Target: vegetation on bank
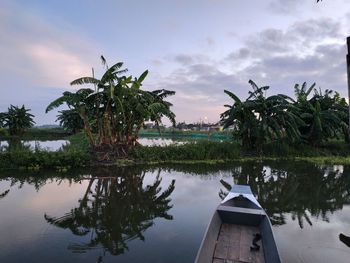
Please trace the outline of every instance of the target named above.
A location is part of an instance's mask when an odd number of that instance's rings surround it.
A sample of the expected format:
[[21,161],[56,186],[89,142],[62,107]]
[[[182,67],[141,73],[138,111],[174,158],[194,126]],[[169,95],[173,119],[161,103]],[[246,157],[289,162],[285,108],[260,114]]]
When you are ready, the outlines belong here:
[[190,143],[182,145],[157,146],[145,147],[137,147],[132,150],[131,155],[135,160],[139,160],[143,162],[180,162],[184,163],[189,162],[223,162],[251,160],[260,160],[294,159],[319,162],[325,162],[328,160],[332,160],[339,164],[340,160],[350,164],[350,149],[347,145],[340,141],[333,141],[325,143],[317,147],[306,145],[290,145],[286,143],[277,142],[266,144],[258,151],[244,149],[238,142],[218,142],[200,141],[196,143]]
[[68,169],[89,166],[90,162],[90,157],[89,150],[86,138],[82,133],[74,136],[69,137],[70,144],[63,146],[59,151],[49,151],[36,146],[34,150],[27,147],[20,141],[16,140],[8,141],[10,150],[3,150],[0,146],[0,169],[28,169],[32,170],[47,169],[63,170],[64,171]]
[[[163,90],[146,91],[142,88],[142,84],[148,74],[147,70],[138,77],[125,75],[128,69],[123,69],[123,63],[119,62],[109,67],[105,59],[101,56],[105,71],[100,80],[94,77],[83,77],[72,81],[71,85],[93,84],[95,89],[83,88],[73,92],[66,92],[47,106],[46,112],[65,105],[69,109],[60,111],[57,119],[64,129],[39,129],[31,128],[34,124],[33,117],[25,107],[10,106],[7,112],[0,113],[0,140],[8,140],[9,148],[0,147],[0,169],[9,168],[25,168],[34,169],[47,168],[66,169],[76,167],[99,165],[128,165],[138,163],[154,163],[229,162],[238,160],[265,159],[302,159],[319,163],[330,161],[347,163],[350,158],[348,116],[348,104],[338,93],[331,90],[316,89],[316,83],[309,87],[305,84],[294,86],[295,98],[282,94],[267,96],[268,86],[259,87],[254,81],[249,81],[252,89],[246,99],[242,100],[231,91],[224,91],[233,101],[232,105],[225,105],[228,109],[220,115],[224,131],[194,131],[162,130],[160,125],[163,118],[167,118],[175,126],[175,115],[171,109],[172,104],[165,99],[176,92]],[[137,140],[139,136],[160,136],[175,136],[180,137],[230,139],[222,143],[197,140],[183,145],[155,146],[148,147],[140,145]],[[75,135],[67,137],[71,144],[56,152],[50,152],[36,147],[34,151],[23,146],[22,140],[51,140],[60,139],[71,134]],[[145,128],[148,121],[154,122],[157,129],[149,130]]]
[[34,151],[26,150],[11,150],[13,151],[0,152],[0,169],[27,169],[32,170],[47,169],[51,169],[60,170],[64,171],[68,169],[86,166],[89,162],[90,157],[89,154],[78,150],[49,152],[44,150],[38,150]]
[[232,139],[232,132],[227,130],[223,131],[208,131],[186,130],[177,130],[169,128],[167,129],[162,129],[160,132],[156,129],[143,129],[139,131],[138,136],[141,137],[180,137],[205,138],[219,138]]
[[205,164],[228,163],[238,161],[257,161],[280,160],[306,161],[318,164],[350,164],[350,150],[348,146],[340,141],[333,141],[324,143],[318,147],[306,145],[296,145],[292,146],[288,144],[277,142],[264,145],[260,151],[246,150],[237,142],[221,142],[200,141],[179,145],[178,144],[165,146],[144,146],[134,147],[130,152],[128,158],[123,158],[113,162],[98,162],[91,158],[88,139],[82,134],[69,137],[71,144],[56,152],[49,152],[40,148],[33,151],[25,148],[20,148],[9,151],[0,151],[0,169],[30,169],[34,170],[45,169],[53,169],[64,171],[74,168],[83,167],[110,165],[123,166],[142,164]]

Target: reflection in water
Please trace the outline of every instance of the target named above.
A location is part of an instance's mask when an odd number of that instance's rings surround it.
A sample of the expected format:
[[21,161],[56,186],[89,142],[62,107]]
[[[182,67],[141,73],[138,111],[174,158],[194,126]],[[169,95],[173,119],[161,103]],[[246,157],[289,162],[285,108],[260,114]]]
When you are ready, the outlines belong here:
[[350,237],[345,235],[341,233],[340,235],[339,233],[339,240],[345,244],[346,246],[350,247]]
[[9,192],[11,190],[9,189],[5,190],[4,192],[0,193],[0,199],[4,198]]
[[[33,257],[33,262],[73,262],[77,263],[116,262],[193,262],[197,250],[210,217],[219,200],[217,194],[222,198],[226,195],[232,184],[249,184],[273,222],[276,238],[284,262],[348,262],[350,251],[345,245],[349,245],[350,195],[350,166],[330,167],[294,162],[272,162],[268,163],[250,162],[246,163],[215,165],[173,165],[154,168],[146,167],[111,168],[73,171],[61,174],[55,172],[41,171],[34,173],[26,171],[16,172],[15,178],[12,171],[0,172],[0,208],[5,209],[6,213],[0,213],[0,254],[1,262],[25,262],[26,257]],[[64,195],[58,195],[56,200],[52,188],[60,194],[63,188],[68,194],[77,189],[72,199]],[[33,209],[29,204],[43,201],[47,201]],[[61,203],[66,204],[58,209],[50,207]],[[27,185],[34,186],[36,191],[29,192]],[[20,243],[17,239],[29,240],[29,236],[31,241]],[[172,221],[161,220],[156,221],[156,218],[164,218]],[[171,179],[176,179],[177,189]],[[48,223],[58,227],[48,228]],[[139,242],[146,238],[148,242]],[[160,173],[163,177],[162,183]]]
[[[175,180],[164,190],[160,187],[161,179],[158,173],[153,183],[144,186],[143,183],[145,172],[140,172],[135,174],[132,170],[124,170],[123,174],[119,176],[102,178],[96,177],[91,178],[84,195],[79,201],[79,205],[64,215],[59,217],[53,217],[45,214],[45,218],[49,223],[64,229],[69,229],[74,235],[81,236],[86,236],[89,234],[90,239],[88,243],[80,243],[70,244],[68,248],[74,252],[82,252],[99,247],[103,248],[103,254],[107,251],[113,255],[123,254],[128,248],[127,242],[136,239],[144,240],[143,232],[154,224],[153,220],[157,218],[163,218],[169,220],[173,220],[172,216],[168,214],[168,210],[172,207],[170,196],[175,187]],[[102,260],[101,255],[98,260]]]
[[0,141],[0,151],[7,151],[20,150],[35,151],[40,150],[53,151],[57,151],[62,149],[66,146],[70,144],[68,140],[51,140],[47,141],[37,140],[24,141],[19,139],[20,138],[16,138],[6,141]]
[[[320,218],[324,221],[329,222],[328,212],[333,212],[342,208],[344,203],[350,203],[350,174],[344,175],[338,170],[330,169],[330,167],[325,167],[313,165],[295,165],[295,163],[288,165],[284,164],[282,169],[278,163],[272,165],[268,168],[261,163],[246,163],[241,166],[236,168],[233,172],[233,183],[238,184],[246,184],[250,185],[253,191],[257,195],[258,200],[269,216],[273,225],[282,225],[286,223],[285,213],[290,213],[293,220],[298,220],[300,228],[303,228],[305,220],[309,225],[313,225],[310,215],[316,218]],[[228,181],[220,180],[225,190],[220,189],[219,196],[223,199],[231,185]]]

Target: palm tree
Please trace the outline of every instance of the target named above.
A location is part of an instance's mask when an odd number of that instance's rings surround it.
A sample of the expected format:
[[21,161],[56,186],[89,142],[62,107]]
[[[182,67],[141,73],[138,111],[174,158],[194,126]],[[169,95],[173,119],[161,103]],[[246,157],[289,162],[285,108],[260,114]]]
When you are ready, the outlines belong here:
[[26,109],[24,105],[21,107],[10,105],[7,112],[4,112],[0,114],[0,122],[3,127],[7,127],[11,136],[22,136],[26,129],[31,128],[35,123],[33,119],[34,117],[35,116],[29,113],[30,109]]

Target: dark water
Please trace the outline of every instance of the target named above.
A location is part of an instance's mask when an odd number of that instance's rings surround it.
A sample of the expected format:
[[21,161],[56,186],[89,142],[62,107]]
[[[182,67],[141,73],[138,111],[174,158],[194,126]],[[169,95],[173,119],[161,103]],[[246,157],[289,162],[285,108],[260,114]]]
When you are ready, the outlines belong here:
[[163,167],[142,167],[118,169],[98,169],[73,172],[61,175],[49,172],[34,174],[22,172],[0,174],[0,263],[22,262],[193,262],[206,227],[215,208],[227,192],[226,186],[233,183],[250,184],[259,201],[269,215],[274,226],[275,236],[283,262],[349,262],[350,248],[338,238],[340,233],[350,236],[350,166],[323,167],[302,163],[248,163],[219,166],[208,166],[204,165]]

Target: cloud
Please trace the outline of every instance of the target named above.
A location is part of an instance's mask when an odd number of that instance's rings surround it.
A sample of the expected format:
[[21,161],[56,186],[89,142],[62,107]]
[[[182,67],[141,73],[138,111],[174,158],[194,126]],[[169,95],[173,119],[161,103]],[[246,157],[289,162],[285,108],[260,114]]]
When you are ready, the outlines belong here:
[[93,48],[83,37],[76,33],[71,32],[69,27],[62,25],[55,25],[46,20],[39,14],[25,10],[21,10],[21,7],[14,4],[7,4],[2,10],[0,14],[1,19],[0,30],[4,37],[0,43],[0,53],[2,57],[0,64],[1,76],[10,74],[20,78],[26,79],[28,83],[37,86],[55,86],[60,87],[69,86],[69,82],[73,79],[85,74],[89,74],[91,62],[91,57]]
[[[175,69],[169,76],[164,76],[158,84],[159,88],[164,87],[178,92],[173,99],[174,109],[178,116],[179,121],[185,120],[196,121],[201,116],[208,116],[210,121],[217,121],[224,109],[223,105],[232,102],[222,91],[227,88],[242,98],[246,98],[250,89],[248,80],[253,79],[259,85],[271,85],[269,95],[283,93],[293,96],[295,83],[302,83],[306,81],[310,85],[315,82],[324,89],[333,89],[346,95],[346,82],[345,59],[346,47],[341,35],[342,24],[329,18],[320,18],[318,19],[309,19],[292,24],[284,30],[270,28],[253,35],[247,36],[242,46],[233,50],[223,58],[196,61],[196,55],[184,54],[174,56],[176,61],[180,63],[182,67]],[[197,116],[195,120],[189,116]],[[231,70],[226,70],[228,65]]]
[[[344,84],[345,66],[345,44],[341,32],[342,26],[340,23],[328,18],[321,18],[317,19],[311,19],[294,23],[285,30],[267,29],[247,39],[245,45],[242,49],[250,50],[250,55],[251,63],[244,68],[239,73],[243,76],[267,83],[274,87],[275,93],[280,89],[287,93],[292,94],[292,87],[294,83],[307,81],[312,82],[316,81],[325,88],[335,89],[345,94]],[[230,60],[235,53],[232,53],[225,59]],[[230,61],[233,65],[235,61]]]
[[236,51],[231,52],[227,57],[228,60],[241,60],[246,59],[250,56],[251,52],[249,49],[244,47],[245,48],[241,48]]
[[304,1],[300,0],[275,0],[271,2],[270,2],[268,6],[268,8],[271,12],[279,14],[291,14],[297,11],[298,7],[304,3]]
[[188,55],[182,54],[178,54],[180,55],[176,55],[174,59],[175,59],[175,61],[183,65],[188,65],[193,63],[194,61],[193,57]]
[[163,76],[156,84],[156,88],[164,88],[176,91],[176,95],[170,99],[174,105],[173,109],[177,116],[177,121],[198,121],[206,116],[210,122],[215,122],[219,120],[220,113],[224,111],[224,104],[230,101],[224,94],[223,89],[238,88],[237,92],[242,95],[247,91],[239,77],[231,74],[228,74],[218,68],[215,62],[208,60],[206,62],[184,65],[182,67],[175,70],[168,76]]
[[206,42],[208,46],[213,47],[215,45],[215,41],[212,37],[208,37],[205,39],[205,43]]
[[19,105],[23,104],[28,108],[32,109],[32,113],[36,116],[35,121],[39,124],[53,123],[56,118],[57,111],[48,114],[44,114],[45,107],[65,90],[69,88],[76,89],[76,87],[72,87],[68,84],[74,79],[86,75],[91,75],[91,65],[94,60],[92,57],[98,57],[94,52],[93,43],[77,32],[63,21],[55,19],[55,23],[46,19],[44,15],[38,13],[33,9],[24,9],[13,2],[8,1],[1,4],[0,15],[0,31],[3,37],[0,42],[0,69],[1,89],[5,91],[0,98],[0,111],[5,111],[10,104]]

